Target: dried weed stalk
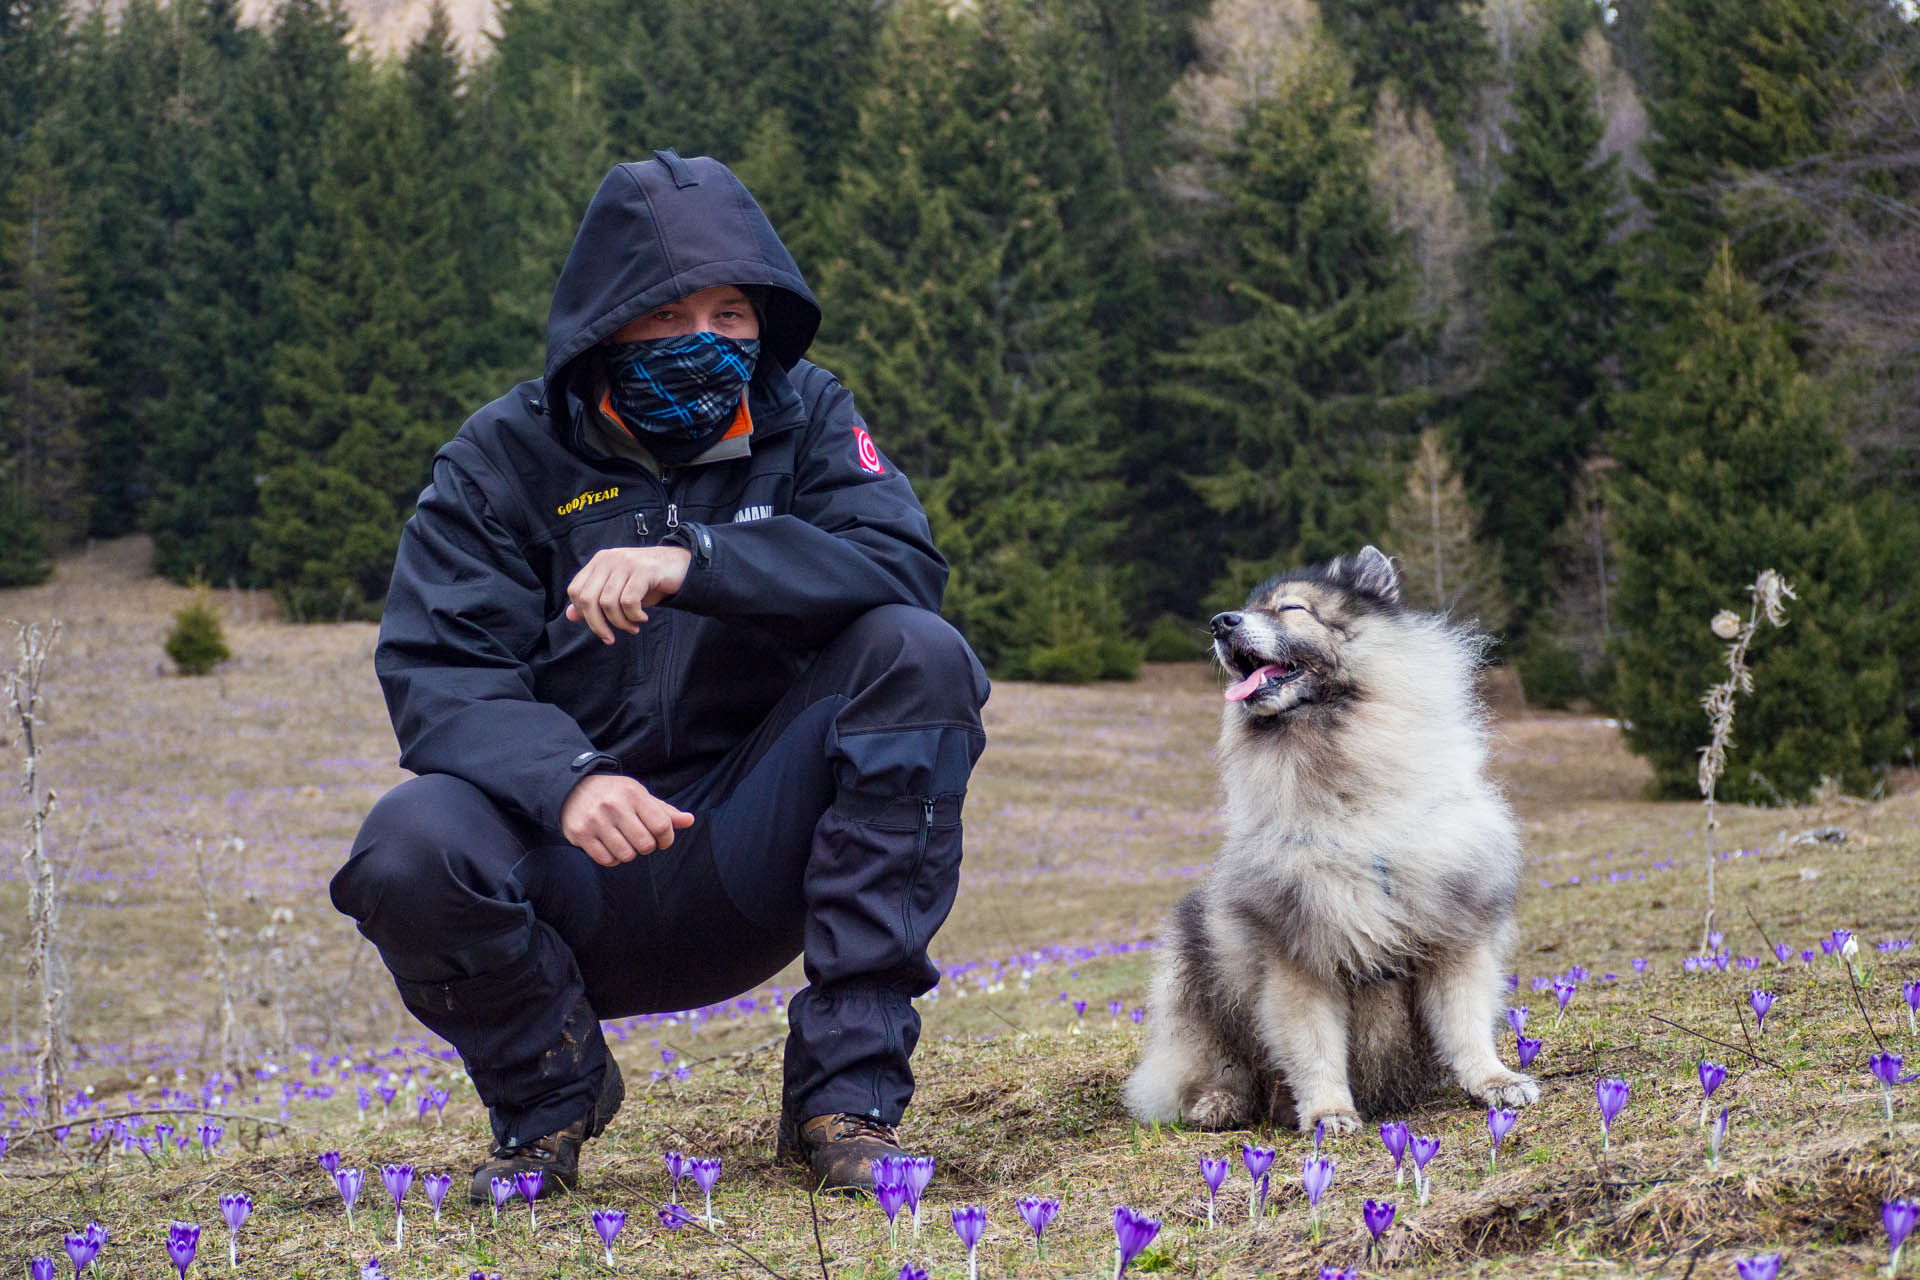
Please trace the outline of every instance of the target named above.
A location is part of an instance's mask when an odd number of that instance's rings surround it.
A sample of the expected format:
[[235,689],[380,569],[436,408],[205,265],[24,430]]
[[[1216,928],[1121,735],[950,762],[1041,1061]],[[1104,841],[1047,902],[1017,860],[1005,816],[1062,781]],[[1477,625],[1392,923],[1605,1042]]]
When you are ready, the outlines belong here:
[[1719,824],[1715,815],[1715,787],[1725,768],[1727,751],[1731,743],[1736,693],[1750,693],[1754,687],[1746,656],[1762,618],[1776,628],[1785,626],[1784,600],[1797,598],[1790,585],[1772,568],[1762,570],[1749,590],[1750,608],[1744,624],[1732,610],[1721,610],[1710,622],[1714,635],[1728,642],[1726,652],[1727,678],[1709,689],[1700,701],[1710,720],[1711,742],[1700,750],[1698,782],[1706,807],[1705,839],[1706,843],[1707,904],[1699,949],[1705,955],[1716,917],[1714,832]]
[[[238,1076],[243,1069],[245,1057],[243,1035],[236,1008],[236,973],[227,949],[228,931],[221,921],[215,904],[203,841],[197,837],[194,841],[194,869],[202,900],[204,932],[213,955],[218,986],[219,1014],[218,1049],[220,1067]],[[222,841],[214,857],[223,861],[230,855],[235,859],[244,851],[244,841],[230,835]]]
[[5,676],[12,718],[21,730],[24,761],[22,788],[28,798],[27,841],[23,856],[27,867],[29,936],[28,978],[39,983],[40,1048],[34,1059],[34,1082],[49,1115],[59,1118],[61,1085],[68,1054],[67,996],[63,988],[59,928],[60,895],[46,844],[46,826],[57,805],[57,795],[45,785],[41,768],[41,691],[45,664],[63,626],[57,621],[45,629],[33,624],[16,624],[19,661]]

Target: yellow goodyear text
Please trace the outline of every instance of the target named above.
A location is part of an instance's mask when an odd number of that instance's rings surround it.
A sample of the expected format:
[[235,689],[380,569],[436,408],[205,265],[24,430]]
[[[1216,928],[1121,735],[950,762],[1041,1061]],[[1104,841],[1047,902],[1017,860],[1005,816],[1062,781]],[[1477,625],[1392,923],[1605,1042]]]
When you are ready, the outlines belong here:
[[617,486],[605,490],[584,492],[556,508],[556,514],[562,516],[573,514],[593,504],[617,498],[620,491]]

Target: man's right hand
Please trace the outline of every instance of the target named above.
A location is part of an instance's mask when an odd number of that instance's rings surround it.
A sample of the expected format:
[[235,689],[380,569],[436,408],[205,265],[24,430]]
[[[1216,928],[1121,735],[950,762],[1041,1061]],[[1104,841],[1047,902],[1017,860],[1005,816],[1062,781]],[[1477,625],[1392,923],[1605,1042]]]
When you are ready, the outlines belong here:
[[560,827],[565,838],[602,866],[611,867],[672,845],[675,833],[692,825],[696,818],[658,798],[634,778],[615,774],[591,774],[579,780],[567,797],[562,807]]

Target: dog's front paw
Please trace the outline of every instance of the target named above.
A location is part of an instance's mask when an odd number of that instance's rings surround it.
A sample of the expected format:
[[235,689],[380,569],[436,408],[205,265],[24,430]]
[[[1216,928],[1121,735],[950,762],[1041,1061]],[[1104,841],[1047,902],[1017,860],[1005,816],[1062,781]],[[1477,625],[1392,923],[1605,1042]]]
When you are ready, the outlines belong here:
[[1232,1091],[1224,1089],[1211,1089],[1200,1094],[1186,1107],[1186,1118],[1189,1123],[1206,1130],[1228,1130],[1244,1127],[1248,1118],[1249,1108],[1245,1099]]
[[1537,1101],[1540,1094],[1539,1083],[1533,1077],[1503,1069],[1490,1071],[1473,1080],[1463,1082],[1468,1092],[1476,1098],[1492,1107],[1514,1108],[1529,1105]]
[[1360,1126],[1360,1117],[1350,1106],[1336,1104],[1317,1108],[1301,1108],[1299,1129],[1302,1133],[1311,1134],[1320,1126],[1324,1137],[1333,1137],[1356,1131]]

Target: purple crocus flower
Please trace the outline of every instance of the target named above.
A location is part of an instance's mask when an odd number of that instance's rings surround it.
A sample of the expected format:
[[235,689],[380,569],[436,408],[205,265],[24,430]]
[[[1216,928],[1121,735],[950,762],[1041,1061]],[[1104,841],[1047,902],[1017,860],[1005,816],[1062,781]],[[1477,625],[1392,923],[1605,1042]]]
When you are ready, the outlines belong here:
[[1853,936],[1852,931],[1844,929],[1836,929],[1831,932],[1832,952],[1843,960],[1856,949],[1853,945]]
[[1728,1107],[1723,1106],[1714,1122],[1708,1129],[1709,1162],[1711,1167],[1717,1167],[1719,1149],[1728,1127],[1729,1117]]
[[1526,1006],[1510,1007],[1507,1011],[1507,1020],[1516,1037],[1524,1035],[1525,1027],[1530,1015],[1530,1009]]
[[317,1157],[317,1162],[323,1170],[331,1177],[336,1176],[340,1165],[341,1157],[339,1151],[327,1151]]
[[253,1198],[245,1192],[225,1193],[219,1199],[220,1210],[230,1232],[230,1267],[237,1267],[237,1233],[249,1216],[254,1206]]
[[1908,1011],[1910,1034],[1920,1034],[1920,1029],[1916,1028],[1916,1011],[1920,1011],[1920,980],[1906,982],[1903,987],[1903,994]]
[[1333,1160],[1320,1156],[1310,1156],[1302,1165],[1302,1186],[1310,1207],[1317,1212],[1320,1199],[1331,1186],[1336,1166]]
[[1539,1053],[1543,1045],[1543,1039],[1522,1036],[1516,1038],[1516,1047],[1519,1066],[1523,1069],[1527,1068]]
[[1697,1067],[1704,1097],[1709,1099],[1726,1078],[1726,1069],[1722,1065],[1703,1059],[1698,1062]]
[[414,1165],[404,1164],[382,1165],[379,1169],[383,1184],[393,1200],[396,1213],[396,1226],[395,1247],[401,1248],[404,1226],[404,1199],[412,1184],[415,1174]]
[[89,1222],[83,1232],[66,1234],[63,1243],[74,1269],[76,1280],[96,1258],[106,1240],[106,1229],[96,1222]]
[[1332,1185],[1336,1166],[1333,1160],[1316,1154],[1307,1158],[1302,1165],[1302,1187],[1310,1208],[1309,1227],[1311,1237],[1316,1245],[1320,1239],[1321,1221],[1319,1206],[1322,1198]]
[[1555,1024],[1559,1022],[1577,989],[1577,984],[1563,978],[1553,981],[1553,989],[1557,1005]]
[[1880,1205],[1880,1225],[1887,1229],[1887,1247],[1893,1251],[1887,1257],[1887,1274],[1892,1275],[1900,1270],[1900,1247],[1907,1242],[1907,1237],[1913,1234],[1913,1224],[1920,1219],[1920,1203],[1912,1200],[1889,1200]]
[[1778,1275],[1783,1254],[1777,1251],[1771,1254],[1734,1258],[1736,1270],[1740,1280],[1775,1280]]
[[1811,966],[1816,958],[1816,954],[1813,950],[1807,949],[1802,949],[1799,954],[1804,966]]
[[669,1231],[677,1231],[693,1224],[696,1220],[693,1215],[678,1203],[670,1203],[660,1207],[657,1211],[656,1216],[661,1225]]
[[224,1136],[224,1127],[210,1121],[201,1123],[198,1127],[197,1133],[204,1156],[209,1160]]
[[957,1206],[951,1212],[953,1228],[968,1253],[968,1266],[969,1280],[977,1280],[977,1245],[984,1231],[986,1214],[983,1206],[974,1204]]
[[359,1280],[391,1280],[382,1268],[377,1256],[372,1256],[361,1266]]
[[904,1263],[901,1268],[896,1280],[929,1280],[929,1273],[924,1269],[915,1267],[910,1263]]
[[201,1229],[197,1223],[174,1222],[169,1225],[166,1246],[167,1256],[182,1280],[195,1257]]
[[1215,1200],[1219,1189],[1226,1179],[1230,1165],[1225,1157],[1203,1157],[1198,1158],[1199,1171],[1209,1191],[1208,1210],[1208,1228],[1212,1229],[1215,1224]]
[[490,1181],[490,1191],[492,1203],[493,1224],[497,1227],[498,1215],[499,1210],[514,1192],[514,1182],[507,1177],[495,1175]]
[[1409,1136],[1408,1126],[1401,1122],[1389,1122],[1379,1125],[1379,1136],[1388,1154],[1393,1157],[1396,1176],[1396,1186],[1402,1185],[1404,1177],[1404,1162]]
[[1517,1113],[1510,1109],[1490,1108],[1487,1114],[1487,1123],[1492,1143],[1492,1153],[1490,1159],[1490,1167],[1497,1165],[1497,1152],[1505,1137],[1517,1121]]
[[1430,1189],[1430,1181],[1425,1171],[1427,1165],[1440,1149],[1440,1139],[1429,1135],[1412,1135],[1409,1145],[1409,1155],[1415,1166],[1415,1176],[1420,1204],[1424,1205],[1427,1201]]
[[422,1180],[423,1190],[433,1210],[436,1226],[440,1220],[442,1205],[453,1181],[450,1174],[441,1172],[423,1175]]
[[1126,1206],[1119,1206],[1113,1212],[1113,1223],[1117,1239],[1117,1265],[1114,1280],[1120,1280],[1128,1264],[1156,1238],[1162,1226],[1161,1221],[1137,1212]]
[[1900,1074],[1904,1058],[1900,1055],[1885,1053],[1876,1053],[1869,1057],[1869,1070],[1882,1089],[1883,1099],[1890,1137],[1892,1133],[1892,1091],[1894,1086],[1912,1082],[1920,1073],[1905,1075]]
[[[705,1199],[705,1221],[709,1227],[722,1224],[714,1215],[712,1207],[712,1192],[722,1170],[722,1161],[716,1157],[699,1157],[688,1160],[689,1172],[693,1180],[702,1191]],[[900,1181],[906,1186],[904,1176]],[[910,1187],[908,1199],[912,1199]]]
[[1749,1001],[1755,1015],[1757,1029],[1764,1031],[1764,1019],[1773,1006],[1776,997],[1772,991],[1756,989],[1750,992]]
[[537,1228],[535,1203],[541,1192],[544,1179],[543,1170],[522,1170],[515,1173],[513,1180],[513,1187],[527,1202],[529,1209],[529,1237]]
[[917,1239],[921,1224],[921,1203],[926,1189],[930,1184],[936,1168],[935,1158],[930,1156],[911,1156],[906,1159],[905,1179],[908,1190],[908,1203],[913,1216],[913,1227]]
[[335,1172],[334,1177],[337,1189],[345,1205],[350,1231],[352,1228],[352,1211],[362,1187],[364,1179],[362,1171],[356,1168],[341,1168]]
[[1793,957],[1794,951],[1790,945],[1784,943],[1774,944],[1772,950],[1778,965],[1783,966],[1787,965]]
[[1361,1274],[1357,1268],[1341,1268],[1325,1266],[1318,1273],[1318,1280],[1362,1280]]
[[1369,1199],[1364,1202],[1362,1212],[1363,1222],[1372,1237],[1367,1251],[1370,1259],[1374,1246],[1378,1244],[1384,1234],[1390,1227],[1397,1211],[1397,1206],[1392,1202]]
[[1623,1078],[1611,1077],[1597,1081],[1596,1094],[1603,1131],[1603,1150],[1607,1147],[1610,1137],[1610,1125],[1626,1105],[1631,1093],[1630,1085]]
[[1274,1148],[1243,1144],[1242,1151],[1243,1162],[1252,1180],[1249,1196],[1250,1218],[1256,1219],[1263,1215],[1266,1196],[1268,1175],[1276,1156]]
[[689,1169],[687,1159],[683,1153],[670,1150],[664,1153],[665,1167],[671,1179],[670,1200],[678,1200],[678,1182],[689,1175]]
[[1631,960],[1631,965],[1636,975],[1644,975],[1648,966],[1648,960],[1644,957],[1636,957]]
[[618,1209],[595,1209],[592,1214],[592,1224],[603,1243],[606,1264],[610,1268],[614,1267],[613,1242],[625,1226],[626,1212]]
[[897,1247],[896,1216],[908,1199],[908,1190],[904,1181],[891,1176],[882,1178],[877,1172],[874,1187],[874,1197],[888,1220],[890,1246]]
[[29,1260],[29,1274],[30,1280],[54,1280],[55,1272],[55,1263],[51,1257],[44,1255],[36,1255]]
[[[1034,1235],[1037,1257],[1044,1257],[1043,1233],[1060,1211],[1061,1203],[1058,1199],[1034,1196],[1023,1196],[1017,1200],[1017,1208]],[[1226,1162],[1221,1159],[1220,1164],[1224,1167]]]

